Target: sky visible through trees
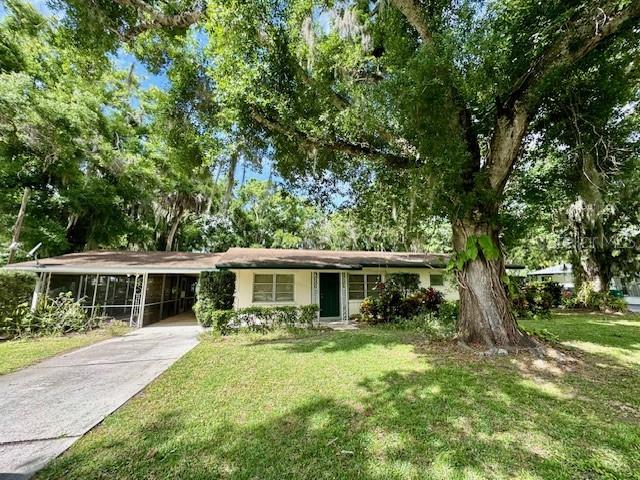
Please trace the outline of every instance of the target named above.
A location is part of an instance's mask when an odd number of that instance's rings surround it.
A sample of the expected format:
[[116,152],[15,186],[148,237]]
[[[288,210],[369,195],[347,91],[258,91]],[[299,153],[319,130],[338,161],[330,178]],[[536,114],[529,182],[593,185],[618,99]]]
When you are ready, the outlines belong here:
[[[164,73],[154,74],[147,69],[144,64],[137,60],[134,55],[122,49],[113,57],[114,64],[118,69],[129,70],[133,64],[135,73],[142,79],[140,84],[143,89],[154,87],[165,90],[170,82]],[[242,178],[244,173],[246,180],[256,179],[261,180],[268,180],[272,168],[268,165],[264,168],[258,170],[251,165],[238,165],[236,169],[236,178]],[[31,0],[30,3],[40,12],[46,16],[56,16],[60,14],[53,10],[46,0]],[[7,14],[7,7],[0,2],[0,19],[4,18]],[[336,202],[340,203],[345,199],[340,196],[336,196]],[[273,171],[272,175],[277,177],[277,173]]]
[[[3,91],[3,222],[8,225],[8,206],[29,203],[23,238],[46,237],[51,252],[101,247],[171,249],[215,249],[230,243],[269,246],[453,251],[451,267],[461,288],[461,338],[493,345],[530,345],[515,323],[504,286],[506,260],[548,264],[563,253],[544,254],[541,247],[555,238],[570,238],[570,249],[564,255],[596,290],[604,289],[612,275],[634,271],[639,253],[630,246],[638,236],[638,104],[640,0],[504,1],[405,0],[325,2],[302,0],[93,0],[53,0],[34,3],[40,11],[60,18],[47,22],[22,0],[11,0],[4,14]],[[14,232],[21,229],[23,218],[19,215]]]

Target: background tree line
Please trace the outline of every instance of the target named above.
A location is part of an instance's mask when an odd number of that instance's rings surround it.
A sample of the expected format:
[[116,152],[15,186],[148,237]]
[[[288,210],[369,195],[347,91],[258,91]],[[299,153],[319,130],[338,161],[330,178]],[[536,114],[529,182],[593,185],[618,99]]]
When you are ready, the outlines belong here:
[[23,247],[18,256],[42,241],[40,255],[47,256],[95,248],[117,248],[163,250],[224,250],[232,246],[257,246],[278,248],[401,249],[410,246],[411,239],[397,233],[402,207],[397,201],[385,231],[369,229],[371,219],[388,216],[364,207],[365,202],[331,210],[267,179],[242,181],[235,176],[241,162],[256,162],[255,157],[245,158],[247,149],[238,142],[216,140],[213,128],[200,130],[206,123],[192,117],[197,87],[192,82],[194,64],[187,59],[172,70],[170,89],[144,88],[134,66],[123,70],[107,55],[100,56],[76,46],[54,18],[43,16],[26,2],[12,2],[0,28],[0,192],[0,221],[2,225],[3,255],[7,255],[20,205],[27,190],[26,214],[18,238]]

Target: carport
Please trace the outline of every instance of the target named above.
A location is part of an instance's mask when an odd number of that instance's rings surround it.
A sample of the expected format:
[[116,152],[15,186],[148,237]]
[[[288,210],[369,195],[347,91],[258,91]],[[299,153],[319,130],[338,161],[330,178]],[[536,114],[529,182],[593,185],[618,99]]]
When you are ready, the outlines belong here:
[[10,269],[35,272],[38,276],[32,302],[33,308],[42,296],[53,298],[62,293],[70,293],[74,299],[82,304],[90,316],[108,316],[127,322],[134,327],[142,327],[169,317],[192,311],[198,278],[201,272],[215,270],[216,259],[220,254],[212,253],[158,252],[90,251],[10,265]]

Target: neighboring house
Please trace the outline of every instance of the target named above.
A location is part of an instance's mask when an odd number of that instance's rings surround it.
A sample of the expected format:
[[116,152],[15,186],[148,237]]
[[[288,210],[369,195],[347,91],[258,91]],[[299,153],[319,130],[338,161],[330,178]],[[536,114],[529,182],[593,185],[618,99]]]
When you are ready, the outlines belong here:
[[106,315],[128,321],[133,326],[140,327],[191,309],[194,303],[198,276],[202,271],[230,270],[236,274],[235,308],[257,305],[296,305],[317,304],[320,308],[320,320],[347,322],[350,316],[359,312],[361,302],[387,274],[397,272],[413,272],[419,274],[421,287],[432,287],[442,291],[446,298],[457,299],[457,289],[447,281],[444,272],[449,256],[442,254],[383,252],[296,250],[248,248],[232,248],[224,253],[94,251],[66,255],[9,265],[8,269],[34,272],[39,274],[33,301],[34,305],[40,295],[54,296],[62,292],[71,292],[76,300],[84,299],[85,308],[93,315]]
[[[574,289],[575,284],[572,271],[572,265],[567,263],[552,266],[542,269],[534,271],[528,273],[528,276],[544,281],[554,281],[560,284],[567,289]],[[636,279],[631,280],[615,277],[612,281],[611,288],[622,291],[624,295],[624,299],[629,304],[631,311],[640,311],[640,282]]]
[[555,265],[545,268],[527,273],[529,277],[533,277],[538,280],[543,281],[553,281],[558,283],[567,289],[573,289],[575,285],[572,272],[572,265],[568,263],[561,264]]

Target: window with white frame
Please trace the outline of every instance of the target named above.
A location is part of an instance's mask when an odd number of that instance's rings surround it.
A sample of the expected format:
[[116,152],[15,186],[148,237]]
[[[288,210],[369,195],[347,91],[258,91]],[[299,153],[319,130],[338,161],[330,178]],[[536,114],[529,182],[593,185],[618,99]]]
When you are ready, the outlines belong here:
[[290,302],[294,301],[294,274],[254,274],[253,285],[253,302]]
[[443,286],[444,284],[444,278],[442,274],[430,274],[430,286]]
[[375,287],[382,281],[382,276],[377,274],[349,274],[349,300],[361,300],[369,296],[375,295],[377,292]]

